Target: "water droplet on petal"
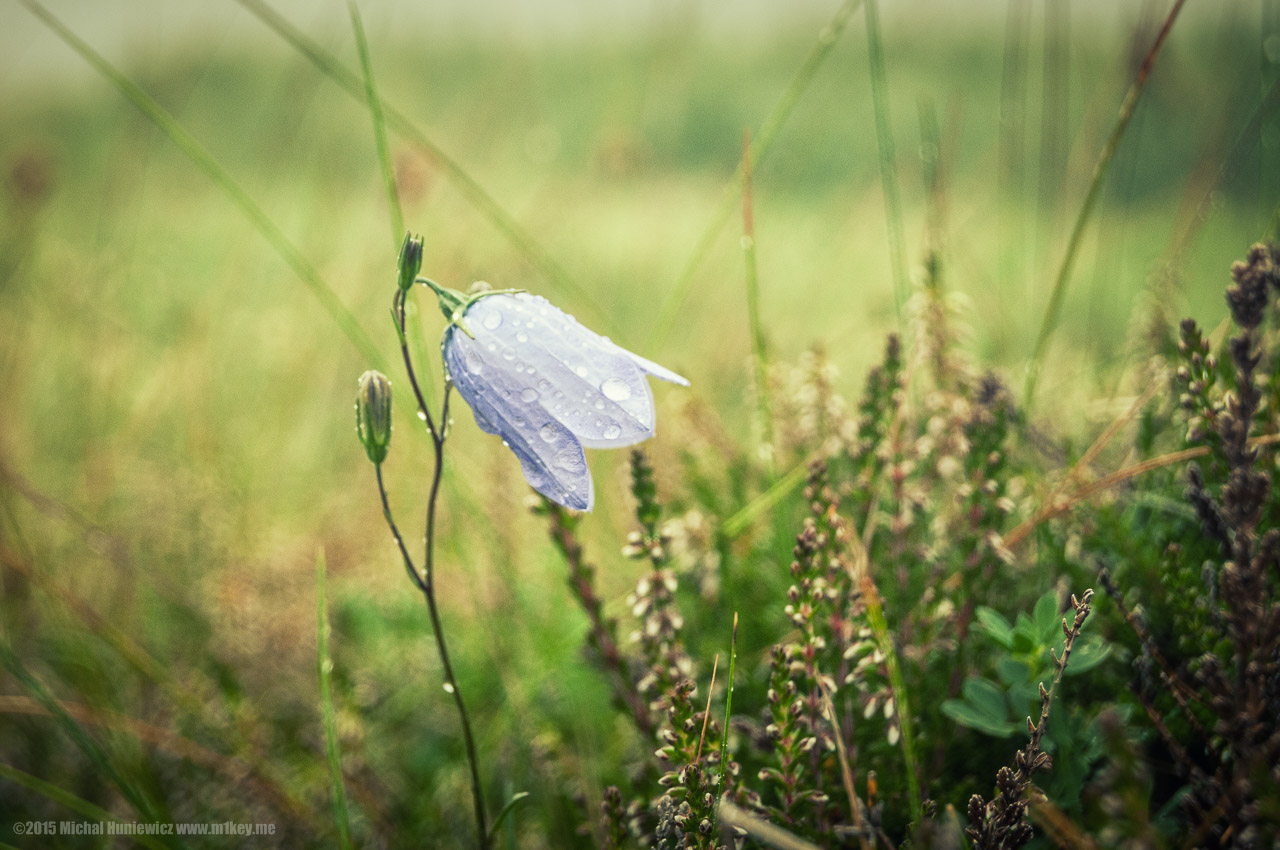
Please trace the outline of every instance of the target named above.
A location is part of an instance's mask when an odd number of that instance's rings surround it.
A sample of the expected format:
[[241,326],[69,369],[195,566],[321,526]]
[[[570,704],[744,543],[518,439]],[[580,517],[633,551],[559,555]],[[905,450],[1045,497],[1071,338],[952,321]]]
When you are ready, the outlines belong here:
[[550,382],[544,378],[538,381],[538,388],[545,391],[551,388]]
[[603,382],[601,389],[602,393],[609,399],[615,401],[622,401],[631,397],[632,393],[631,387],[624,381],[616,377],[612,377]]
[[535,401],[539,398],[539,394],[537,390],[532,388],[525,388],[520,395],[521,400],[527,403],[531,403]]
[[554,466],[567,472],[576,474],[581,473],[585,466],[583,458],[581,454],[572,448],[566,448],[558,452],[553,461]]
[[528,336],[523,332],[519,332],[516,337],[518,342],[523,343],[528,343]]
[[588,371],[585,366],[578,366],[575,370],[576,374],[580,377],[586,378]]
[[565,433],[564,428],[557,423],[549,422],[540,427],[539,431],[539,435],[545,442],[554,443],[561,439]]
[[509,361],[514,360],[516,355],[514,349],[508,347],[503,350],[501,355],[504,359]]
[[599,398],[595,401],[594,405],[597,410],[604,410],[605,406],[604,400]]
[[467,347],[464,352],[464,359],[466,367],[472,374],[480,374],[483,370],[483,363],[477,352],[473,348]]
[[487,314],[482,321],[483,326],[489,330],[495,330],[502,324],[502,317],[500,313],[496,311]]
[[617,439],[621,434],[621,428],[615,423],[611,423],[604,429],[603,434],[604,438],[610,440]]
[[485,347],[491,352],[496,351],[496,344],[491,342]]

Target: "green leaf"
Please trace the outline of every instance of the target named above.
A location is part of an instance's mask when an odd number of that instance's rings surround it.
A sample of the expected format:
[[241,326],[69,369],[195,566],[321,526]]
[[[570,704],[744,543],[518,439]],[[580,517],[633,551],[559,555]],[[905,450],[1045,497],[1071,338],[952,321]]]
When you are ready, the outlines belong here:
[[1033,619],[1039,642],[1044,645],[1050,646],[1054,644],[1056,636],[1061,635],[1061,622],[1056,593],[1048,590],[1036,603],[1033,614]]
[[1087,636],[1077,642],[1068,661],[1068,665],[1064,675],[1073,675],[1082,673],[1092,669],[1102,663],[1111,654],[1113,647],[1096,636]]
[[996,661],[997,674],[1002,682],[1008,686],[1012,686],[1027,683],[1031,678],[1031,667],[1024,662],[1008,656],[1003,656]]
[[[943,714],[961,725],[995,737],[1006,738],[1012,735],[1018,728],[1017,724],[1008,720],[1008,712],[1004,705],[1003,694],[991,683],[985,680],[971,679],[965,685],[965,700],[947,700],[941,706]],[[990,699],[992,690],[1000,702],[999,710],[995,711],[994,706],[985,701]],[[972,696],[984,701],[977,704],[969,699]],[[985,684],[970,686],[975,682],[982,682]]]
[[1006,649],[1013,649],[1013,628],[1006,618],[993,609],[985,606],[979,606],[975,613],[976,626],[978,630]]

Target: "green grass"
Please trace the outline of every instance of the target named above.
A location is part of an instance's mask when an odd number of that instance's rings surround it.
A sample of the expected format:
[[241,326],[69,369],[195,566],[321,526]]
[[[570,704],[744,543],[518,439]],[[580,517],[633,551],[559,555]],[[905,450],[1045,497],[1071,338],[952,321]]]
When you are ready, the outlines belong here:
[[[70,717],[0,715],[0,761],[63,790],[65,799],[130,817],[108,779],[136,806],[163,799],[160,816],[176,821],[278,821],[287,841],[323,847],[332,838],[332,787],[316,674],[314,552],[327,553],[334,750],[342,754],[353,842],[406,845],[471,835],[469,788],[456,722],[430,650],[426,613],[402,574],[351,419],[355,378],[372,363],[346,336],[365,334],[388,362],[397,355],[387,313],[395,267],[387,194],[368,111],[265,28],[263,40],[108,54],[199,145],[334,295],[326,311],[298,281],[300,265],[264,238],[233,199],[105,80],[0,87],[0,210],[0,632],[21,666],[57,700],[84,703],[156,724],[249,765],[291,805],[117,733],[109,750],[81,742]],[[660,428],[649,448],[671,513],[695,508],[788,548],[793,529],[735,471],[752,455],[752,363],[739,226],[731,218],[681,290],[698,242],[731,193],[744,129],[762,126],[813,48],[816,27],[786,27],[729,44],[693,29],[672,28],[570,44],[403,38],[364,6],[377,91],[442,148],[552,260],[543,264],[443,169],[394,132],[388,141],[406,226],[426,235],[425,275],[460,288],[477,279],[551,295],[586,321],[608,321],[619,340],[690,377],[693,389],[657,388]],[[818,67],[752,174],[762,315],[772,363],[791,363],[821,344],[839,370],[836,389],[852,399],[898,320],[881,167],[895,169],[909,268],[921,265],[926,198],[916,104],[926,97],[938,107],[946,177],[945,288],[965,300],[972,356],[1020,387],[1072,222],[1131,76],[1127,19],[1072,40],[1067,178],[1047,216],[1010,202],[1035,198],[1039,105],[1028,99],[1023,192],[1000,190],[1001,37],[912,19],[882,3],[885,92],[897,159],[882,163],[861,11]],[[602,787],[653,748],[621,730],[602,677],[580,657],[584,624],[512,457],[457,402],[441,511],[440,595],[496,812],[519,791],[534,795],[507,815],[498,847],[578,846],[579,796],[594,820]],[[1090,405],[1132,392],[1132,374],[1145,360],[1149,275],[1179,249],[1179,281],[1158,303],[1164,319],[1220,316],[1226,268],[1271,222],[1276,199],[1258,199],[1256,148],[1240,146],[1195,241],[1171,246],[1203,169],[1214,175],[1257,103],[1256,45],[1236,50],[1246,25],[1189,11],[1172,34],[1096,203],[1040,374],[1039,422],[1078,446],[1104,427]],[[615,554],[631,525],[624,452],[593,452],[599,508],[582,526],[609,615],[624,618],[637,571]],[[419,536],[430,452],[395,372],[398,421],[385,474],[408,538]],[[5,787],[0,842],[12,820],[71,816],[29,782]],[[770,640],[744,603],[739,698]],[[726,545],[726,568],[746,578],[780,567],[750,541]],[[360,76],[349,22],[341,16],[311,32]],[[125,638],[99,628],[57,590],[73,592]],[[429,354],[440,326],[433,303],[419,302]],[[128,657],[129,641],[161,664],[171,683]],[[0,680],[0,694],[22,693],[14,672]],[[363,332],[334,323],[338,302]],[[1001,231],[1021,233],[1022,251],[1001,243]],[[589,298],[559,286],[557,268]],[[16,7],[5,18],[39,27]],[[71,11],[65,23],[92,42]]]

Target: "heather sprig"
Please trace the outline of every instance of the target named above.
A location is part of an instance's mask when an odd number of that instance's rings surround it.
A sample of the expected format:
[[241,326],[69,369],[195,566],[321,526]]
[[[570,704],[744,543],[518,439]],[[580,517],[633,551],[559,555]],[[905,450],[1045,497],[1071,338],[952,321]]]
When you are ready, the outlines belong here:
[[1028,807],[1028,797],[1035,774],[1051,768],[1052,757],[1040,747],[1048,722],[1054,694],[1068,665],[1070,655],[1091,610],[1092,590],[1086,590],[1080,599],[1073,595],[1071,599],[1074,617],[1069,626],[1066,619],[1061,622],[1065,640],[1061,658],[1055,656],[1055,676],[1049,688],[1040,685],[1040,711],[1038,723],[1034,723],[1027,717],[1028,744],[1016,754],[1014,768],[1001,767],[996,776],[996,793],[989,802],[976,793],[969,800],[967,810],[970,825],[965,831],[979,850],[1015,850],[1028,842],[1033,834],[1033,829],[1025,819]]

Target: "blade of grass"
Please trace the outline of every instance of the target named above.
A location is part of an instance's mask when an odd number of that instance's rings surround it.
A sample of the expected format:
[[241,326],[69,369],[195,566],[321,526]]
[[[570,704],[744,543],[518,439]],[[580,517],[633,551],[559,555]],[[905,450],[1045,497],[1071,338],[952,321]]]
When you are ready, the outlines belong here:
[[722,532],[727,538],[732,539],[741,533],[759,516],[774,506],[805,480],[808,468],[808,460],[799,464],[765,491],[746,505],[722,524]]
[[[756,134],[751,149],[751,160],[757,164],[764,160],[777,135],[836,43],[848,22],[863,0],[845,0],[828,23],[820,32],[816,42]],[[648,348],[660,349],[674,326],[677,315],[692,291],[695,276],[731,215],[742,190],[743,171],[740,165],[723,192],[718,204],[661,307],[655,328],[648,341]]]
[[870,76],[879,161],[889,243],[890,259],[895,291],[895,303],[899,324],[902,323],[904,306],[909,295],[909,286],[906,270],[906,252],[901,203],[896,168],[896,153],[889,113],[886,66],[881,35],[877,0],[866,0],[865,8]]
[[762,450],[767,452],[767,467],[771,478],[776,475],[774,454],[772,409],[768,384],[768,363],[766,345],[759,304],[759,290],[753,207],[750,132],[746,130],[743,139],[742,171],[743,177],[742,206],[743,228],[742,246],[744,252],[746,293],[749,327],[753,348],[758,409],[757,414],[760,420]]
[[320,693],[327,757],[331,781],[332,801],[339,842],[339,846],[346,850],[352,847],[348,807],[337,737],[336,718],[332,697],[331,676],[333,665],[329,650],[330,625],[328,619],[325,585],[326,569],[324,553],[322,548],[317,554],[316,567],[317,609],[317,647]]
[[1025,202],[1026,178],[1025,146],[1026,132],[1027,50],[1031,15],[1029,0],[1008,0],[1000,95],[998,196],[1000,200],[998,225],[999,253],[1004,292],[1021,291],[1010,288],[1010,284],[1020,280],[1025,273],[1026,251],[1026,231],[1020,211]]
[[[400,199],[390,152],[382,101],[377,92],[371,57],[362,20],[356,0],[349,0],[348,5],[353,32],[360,60],[366,99],[373,127],[375,146],[385,190],[387,195],[393,250],[398,252],[406,232],[402,205]],[[427,362],[421,311],[405,311],[409,324],[408,342],[412,346],[415,359],[420,363]],[[434,380],[434,369],[423,369],[421,383],[425,384],[424,395],[430,404]]]
[[64,732],[84,754],[99,772],[117,788],[143,820],[154,823],[159,821],[156,808],[137,786],[121,773],[102,747],[82,726],[73,719],[39,679],[29,671],[7,642],[0,642],[0,664],[7,668],[19,683],[54,719]]
[[869,575],[862,575],[861,588],[866,605],[867,619],[885,660],[901,733],[900,739],[907,782],[912,822],[916,821],[921,815],[921,800],[918,773],[918,764],[914,749],[914,739],[908,695],[899,665],[893,638],[889,630],[877,588]]
[[377,93],[371,57],[363,24],[356,0],[348,0],[348,8],[365,84],[365,97],[372,121],[376,148],[388,202],[393,244],[398,247],[405,231],[404,218],[391,159],[381,99]]
[[[103,823],[109,822],[123,825],[129,822],[60,787],[6,764],[0,763],[0,778],[4,778],[33,792],[41,795],[87,818]],[[140,832],[130,836],[132,840],[144,846],[161,850],[167,846],[155,837],[145,833]]]
[[[573,298],[592,312],[598,323],[609,329],[615,338],[622,340],[627,337],[610,312],[605,310],[588,290],[579,285],[547,252],[479,183],[436,143],[414,125],[405,114],[384,99],[379,99],[386,125],[432,159],[445,173],[455,186],[526,259],[532,266],[540,271],[559,294]],[[356,100],[371,106],[367,88],[359,77],[262,0],[235,0],[250,12]]]
[[1141,66],[1121,105],[1116,124],[1095,165],[1091,182],[1069,238],[1031,355],[1023,396],[1023,403],[1028,408],[1032,407],[1041,364],[1049,338],[1056,326],[1062,303],[1085,227],[1092,214],[1109,166],[1133,115],[1139,98],[1145,86],[1160,50],[1186,0],[1176,0]]
[[505,820],[519,803],[531,796],[529,792],[518,792],[512,795],[495,819],[490,832],[491,841],[495,838],[499,829]]
[[136,84],[80,38],[36,0],[18,0],[34,15],[121,92],[123,96],[160,128],[181,151],[223,191],[294,272],[365,359],[383,372],[388,368],[385,359],[366,332],[303,253],[293,244],[255,201],[194,137],[168,112]]
[[724,785],[728,767],[728,740],[731,717],[736,668],[736,644],[738,625],[738,612],[734,611],[729,662],[729,674],[726,698],[725,715],[720,746],[720,773],[717,791],[717,800],[724,794]]

